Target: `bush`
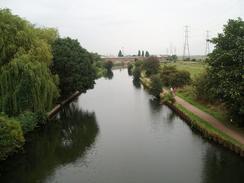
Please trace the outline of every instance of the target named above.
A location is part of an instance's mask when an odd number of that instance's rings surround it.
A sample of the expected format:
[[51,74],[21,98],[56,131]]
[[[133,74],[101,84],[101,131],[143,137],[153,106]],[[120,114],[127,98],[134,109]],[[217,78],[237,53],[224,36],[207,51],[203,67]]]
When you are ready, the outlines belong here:
[[129,63],[127,69],[128,69],[128,73],[131,77],[132,73],[133,65],[130,63]]
[[160,77],[164,85],[170,87],[182,87],[186,85],[191,83],[190,73],[187,71],[181,71],[177,70],[175,66],[164,66],[160,74]]
[[147,76],[154,75],[152,74],[157,74],[159,71],[160,64],[158,58],[153,56],[151,56],[144,60],[143,66],[143,70],[144,69]]
[[42,113],[35,113],[29,112],[25,112],[21,114],[17,117],[16,118],[17,122],[18,120],[20,124],[24,133],[24,134],[33,130],[34,130],[34,128],[38,126],[38,123],[40,123],[40,124],[45,122],[46,120],[45,115]]
[[161,81],[159,75],[154,75],[150,77],[151,81],[151,85],[150,90],[149,90],[151,94],[157,98],[161,97],[160,96],[160,92],[161,94],[162,88],[163,86]]
[[162,96],[162,100],[163,102],[167,102],[172,104],[175,103],[175,98],[172,92],[170,92],[172,91],[168,92]]
[[104,63],[104,68],[108,71],[106,72],[111,72],[112,71],[113,63],[112,61],[107,61],[105,62]]
[[133,80],[138,81],[140,80],[141,72],[141,71],[140,67],[135,67],[133,70]]
[[7,156],[14,152],[18,149],[21,148],[24,143],[24,139],[22,130],[20,124],[16,120],[12,119],[9,118],[4,115],[0,114],[0,160],[3,160],[7,158]]
[[134,64],[134,66],[132,70],[133,80],[137,82],[140,80],[141,72],[143,64],[143,61],[137,60]]
[[207,74],[208,73],[204,73],[202,74],[196,78],[195,79],[193,83],[194,88],[194,92],[195,92],[197,98],[201,100],[205,100],[210,102],[212,101],[216,101],[215,98],[216,98],[215,91],[213,91],[214,87],[213,89],[212,85],[210,81],[210,79]]

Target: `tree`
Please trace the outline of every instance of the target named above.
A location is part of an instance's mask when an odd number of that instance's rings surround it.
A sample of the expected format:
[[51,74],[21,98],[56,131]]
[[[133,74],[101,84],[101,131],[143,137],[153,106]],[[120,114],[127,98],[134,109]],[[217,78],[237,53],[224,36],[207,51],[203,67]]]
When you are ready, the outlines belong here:
[[141,72],[143,64],[143,61],[137,60],[138,61],[134,61],[136,62],[134,63],[132,71],[133,79],[135,82],[139,82],[140,80]]
[[51,47],[50,44],[57,38],[58,34],[54,29],[36,28],[29,22],[15,15],[12,15],[10,11],[6,9],[0,10],[0,55],[0,111],[4,112],[9,115],[18,115],[24,111],[41,112],[45,112],[51,108],[55,100],[59,94],[57,86],[58,82],[58,76],[52,75],[49,69],[49,65],[52,59]]
[[212,39],[211,42],[215,44],[215,48],[211,54],[209,54],[209,62],[208,60],[209,68],[207,72],[209,76],[209,80],[211,87],[215,89],[213,90],[217,100],[224,102],[229,109],[232,117],[234,121],[238,121],[240,125],[244,125],[244,77],[244,67],[243,69],[244,61],[244,22],[240,17],[236,20],[229,20],[227,24],[224,27],[223,33],[219,33],[217,37]]
[[58,36],[57,30],[49,28],[36,28],[29,22],[23,19],[18,16],[14,15],[7,9],[2,9],[0,12],[0,66],[4,64],[9,63],[15,57],[19,56],[23,54],[28,54],[32,56],[33,60],[36,60],[50,64],[51,60],[52,60],[51,47],[50,45]]
[[85,92],[89,89],[93,88],[95,82],[96,74],[94,66],[92,64],[92,60],[90,55],[88,51],[81,47],[78,41],[68,37],[66,38],[60,38],[55,41],[53,45],[53,61],[51,69],[53,73],[58,74],[60,78],[60,87],[62,96],[66,96],[71,94],[76,91]]
[[123,57],[123,54],[121,50],[119,50],[118,57]]
[[177,61],[178,58],[177,55],[172,55],[167,58],[167,59],[171,61],[175,61],[173,62]]
[[105,69],[106,71],[104,75],[105,78],[112,79],[113,77],[112,66],[113,68],[113,62],[111,61],[106,61],[104,64]]
[[142,51],[142,55],[140,56],[144,57],[144,51]]
[[141,54],[141,51],[139,49],[138,51],[138,55],[140,58]]
[[147,58],[144,61],[143,65],[143,69],[144,69],[147,76],[154,75],[152,74],[157,74],[159,72],[159,68],[160,66],[159,61],[157,57],[152,56]]
[[0,104],[1,102],[0,110],[5,113],[9,115],[18,115],[24,111],[41,112],[45,112],[51,109],[55,101],[59,95],[58,88],[57,89],[58,81],[58,75],[52,75],[49,69],[46,64],[31,60],[29,55],[22,55],[22,56],[13,60],[9,63],[1,67],[0,81],[1,83],[0,90]]
[[151,56],[150,55],[148,51],[146,51],[145,56],[147,57]]
[[149,90],[151,94],[157,98],[161,97],[160,96],[161,90],[162,92],[162,87],[163,87],[162,83],[160,79],[160,76],[157,74],[153,75],[150,77],[151,82],[151,86]]
[[104,64],[104,66],[107,71],[111,71],[113,66],[113,62],[111,61],[106,61]]
[[175,66],[164,66],[160,74],[161,79],[164,85],[170,87],[182,87],[188,84],[190,84],[191,81],[190,74],[188,71],[185,71],[177,70]]
[[140,81],[141,71],[140,67],[135,67],[133,71],[133,80],[136,81]]

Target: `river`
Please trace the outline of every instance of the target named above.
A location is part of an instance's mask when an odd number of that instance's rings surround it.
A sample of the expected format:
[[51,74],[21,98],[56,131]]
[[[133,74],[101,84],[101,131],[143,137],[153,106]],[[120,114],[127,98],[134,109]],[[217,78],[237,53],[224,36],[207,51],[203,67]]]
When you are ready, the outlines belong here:
[[102,78],[96,81],[95,88],[82,95],[58,114],[57,119],[53,120],[44,128],[40,128],[30,135],[22,152],[1,163],[0,168],[1,173],[0,178],[0,183],[29,183],[40,182],[49,183],[53,182],[62,183],[160,183],[237,183],[244,182],[244,159],[218,145],[210,143],[202,138],[198,133],[191,130],[188,125],[166,106],[159,105],[142,87],[133,84],[132,79],[125,70],[114,70],[114,76],[109,79]]

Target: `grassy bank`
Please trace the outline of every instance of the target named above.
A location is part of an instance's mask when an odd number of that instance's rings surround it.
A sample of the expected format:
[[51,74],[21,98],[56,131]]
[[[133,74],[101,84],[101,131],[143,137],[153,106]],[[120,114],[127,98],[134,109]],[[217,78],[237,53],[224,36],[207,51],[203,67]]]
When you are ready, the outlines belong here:
[[224,140],[241,148],[242,149],[244,149],[244,145],[240,143],[234,139],[223,132],[217,129],[210,124],[206,121],[200,118],[196,115],[189,111],[179,104],[176,104],[177,109],[184,113],[187,117],[191,119],[191,121],[198,125],[203,129],[204,129],[210,133],[208,134],[213,134]]
[[175,61],[177,62],[169,63],[162,63],[161,66],[162,67],[165,65],[171,65],[176,66],[176,68],[180,70],[184,70],[190,72],[191,76],[192,80],[193,79],[205,71],[206,67],[207,66],[203,63],[201,62],[197,62],[181,61]]
[[215,105],[202,102],[202,101],[197,100],[194,94],[193,89],[191,86],[188,86],[182,89],[179,89],[176,94],[179,97],[183,99],[188,102],[194,106],[207,113],[211,115],[217,119],[221,121],[226,123],[228,122],[228,118],[226,114],[227,114],[226,111],[223,106],[215,104]]

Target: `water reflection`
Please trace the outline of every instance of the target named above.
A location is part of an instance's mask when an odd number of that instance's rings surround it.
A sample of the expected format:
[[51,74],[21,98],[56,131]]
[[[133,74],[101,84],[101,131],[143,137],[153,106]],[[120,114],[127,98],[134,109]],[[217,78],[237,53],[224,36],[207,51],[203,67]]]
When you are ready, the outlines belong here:
[[239,157],[231,152],[222,152],[225,151],[222,147],[208,145],[208,146],[205,153],[204,160],[203,178],[202,182],[205,183],[219,182],[224,183],[237,182],[235,183],[243,182],[244,180],[244,172],[243,174],[244,166],[244,160]]
[[161,111],[162,105],[160,104],[160,100],[157,98],[151,98],[150,100],[149,98],[150,110],[153,112],[157,112]]
[[113,72],[111,71],[107,71],[104,77],[110,80],[113,78]]
[[175,114],[177,113],[175,113],[171,110],[169,110],[169,112],[167,114],[167,121],[169,122],[173,122],[174,121],[176,117],[179,117]]
[[139,80],[133,79],[133,84],[135,87],[136,88],[141,88],[141,84]]
[[20,154],[15,156],[7,161],[3,162],[0,167],[1,172],[0,182],[22,182],[26,183],[31,182],[41,182],[57,168],[58,166],[67,164],[73,162],[79,158],[85,156],[86,154],[95,142],[99,129],[96,120],[95,114],[81,110],[74,104],[70,104],[60,113],[59,118],[54,121],[44,129],[40,129],[31,135],[30,136],[31,142],[28,142],[25,148],[25,154]]

